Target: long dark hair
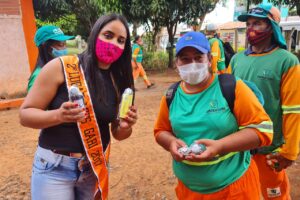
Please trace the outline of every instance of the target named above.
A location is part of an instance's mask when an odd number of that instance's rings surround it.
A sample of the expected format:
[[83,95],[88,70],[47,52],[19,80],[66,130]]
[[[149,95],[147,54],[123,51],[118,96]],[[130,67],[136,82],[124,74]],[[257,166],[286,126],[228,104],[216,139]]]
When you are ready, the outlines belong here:
[[32,74],[37,67],[43,68],[44,64],[45,65],[54,58],[49,51],[51,47],[51,46],[57,41],[49,39],[51,40],[48,40],[44,43],[39,46],[38,47],[38,56],[34,70],[33,69]]
[[123,92],[127,87],[134,89],[134,84],[132,75],[131,58],[131,53],[130,34],[128,26],[126,19],[122,16],[117,14],[109,14],[111,15],[106,15],[99,18],[94,25],[88,39],[88,47],[86,51],[82,55],[82,62],[84,70],[86,75],[89,88],[95,95],[97,100],[106,103],[105,93],[106,93],[103,76],[99,71],[97,59],[95,51],[96,41],[100,32],[104,26],[110,22],[115,20],[119,20],[124,26],[126,30],[127,34],[124,50],[122,54],[119,59],[112,63],[109,70],[111,71],[116,85],[119,93],[123,93]]

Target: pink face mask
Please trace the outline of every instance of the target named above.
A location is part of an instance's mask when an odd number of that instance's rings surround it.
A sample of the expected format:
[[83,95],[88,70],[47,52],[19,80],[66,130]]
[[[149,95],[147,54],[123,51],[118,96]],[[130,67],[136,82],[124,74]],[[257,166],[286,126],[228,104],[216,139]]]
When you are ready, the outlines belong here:
[[98,61],[106,64],[110,64],[114,62],[122,55],[123,51],[124,50],[120,48],[113,44],[103,41],[98,38],[97,38],[95,50]]

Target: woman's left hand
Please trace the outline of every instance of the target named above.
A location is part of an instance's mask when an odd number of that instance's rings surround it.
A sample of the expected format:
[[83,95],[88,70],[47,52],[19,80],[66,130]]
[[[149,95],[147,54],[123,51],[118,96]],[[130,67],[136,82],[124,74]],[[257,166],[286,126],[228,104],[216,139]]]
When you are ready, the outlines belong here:
[[204,139],[200,139],[202,140],[196,140],[195,143],[202,144],[206,146],[206,150],[199,155],[192,153],[186,156],[185,155],[185,160],[191,161],[194,162],[198,162],[209,161],[213,159],[219,154],[221,153],[222,146],[220,141],[216,140]]
[[125,118],[121,118],[119,124],[120,128],[123,129],[128,129],[132,127],[136,122],[138,117],[137,114],[137,108],[135,106],[131,106]]

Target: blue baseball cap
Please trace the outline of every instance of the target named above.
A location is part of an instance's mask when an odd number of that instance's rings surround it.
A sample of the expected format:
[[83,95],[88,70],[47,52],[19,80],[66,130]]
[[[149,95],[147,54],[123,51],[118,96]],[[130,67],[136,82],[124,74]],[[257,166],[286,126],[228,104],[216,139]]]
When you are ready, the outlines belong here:
[[208,40],[204,34],[200,32],[189,32],[185,34],[178,40],[178,41],[176,45],[176,57],[180,51],[184,48],[187,47],[191,47],[195,48],[201,52],[205,54],[209,53],[210,51],[210,45]]
[[63,32],[59,27],[51,25],[46,25],[41,27],[40,27],[37,31],[34,38],[34,43],[35,41],[36,46],[39,46],[45,42],[50,39],[58,41],[65,41],[74,38],[74,36],[69,36],[64,34]]

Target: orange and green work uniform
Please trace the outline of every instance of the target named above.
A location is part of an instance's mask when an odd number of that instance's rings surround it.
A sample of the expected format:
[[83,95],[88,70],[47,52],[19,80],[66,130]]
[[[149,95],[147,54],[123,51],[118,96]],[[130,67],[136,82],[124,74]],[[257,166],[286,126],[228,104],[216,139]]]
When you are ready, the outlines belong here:
[[[273,137],[273,131],[272,122],[255,96],[242,80],[236,80],[234,109],[232,113],[221,91],[218,76],[215,74],[211,79],[209,84],[195,93],[188,93],[182,83],[177,90],[169,109],[166,102],[166,96],[162,96],[158,117],[155,125],[154,132],[156,138],[161,132],[166,131],[173,133],[175,137],[182,140],[188,145],[199,139],[209,139],[218,140],[236,132],[240,129],[247,128],[254,128],[262,146],[270,145]],[[191,162],[187,161],[179,162],[173,160],[173,170],[179,181],[176,191],[178,199],[208,199],[224,199],[224,194],[227,199],[231,199],[238,194],[239,199],[259,199],[261,195],[259,186],[257,170],[251,159],[250,151],[244,151],[242,152],[232,152],[215,158],[215,160],[206,162]],[[234,187],[237,191],[232,192]],[[246,179],[241,177],[247,176]]]
[[225,57],[224,48],[222,42],[217,38],[210,38],[209,41],[211,49],[212,61],[211,65],[213,73],[223,73],[226,68],[225,63]]
[[147,86],[151,86],[151,82],[149,81],[145,71],[142,65],[143,56],[143,52],[141,47],[138,44],[134,43],[132,47],[132,61],[133,77],[135,82],[136,82],[139,76],[143,77],[144,81]]
[[274,171],[270,167],[266,167],[266,162],[265,155],[275,151],[279,151],[281,155],[290,160],[296,160],[299,152],[300,130],[300,94],[299,90],[300,86],[300,65],[296,56],[286,50],[276,47],[271,49],[267,52],[260,54],[252,53],[250,48],[234,56],[230,64],[229,69],[234,75],[246,80],[253,82],[260,90],[264,96],[265,102],[264,107],[274,124],[274,138],[271,146],[258,149],[258,154],[254,156],[261,174],[260,179],[262,187],[262,191],[265,199],[289,199],[289,185],[287,177],[284,170],[279,173]]

